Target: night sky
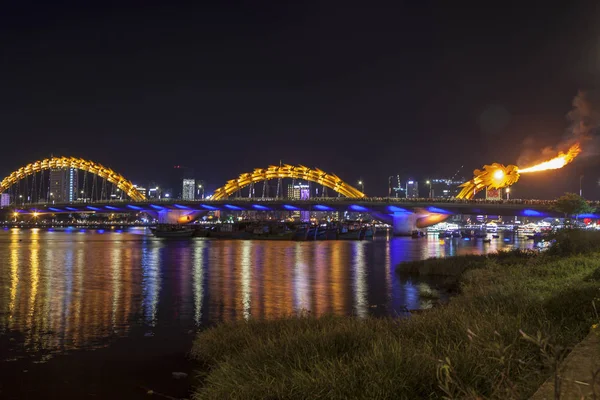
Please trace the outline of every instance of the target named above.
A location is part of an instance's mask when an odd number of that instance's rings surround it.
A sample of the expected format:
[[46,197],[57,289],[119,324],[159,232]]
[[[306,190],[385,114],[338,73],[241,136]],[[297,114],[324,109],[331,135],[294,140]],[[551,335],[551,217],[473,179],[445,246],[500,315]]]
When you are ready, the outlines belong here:
[[[78,156],[99,162],[140,183],[161,179],[174,164],[194,167],[197,176],[216,187],[242,172],[282,162],[318,167],[353,184],[363,178],[368,195],[386,195],[389,174],[422,179],[452,176],[464,164],[460,175],[470,179],[472,170],[490,162],[515,163],[523,151],[524,140],[535,148],[559,143],[568,126],[566,116],[579,89],[596,88],[600,82],[600,10],[593,1],[553,2],[477,2],[423,1],[363,2],[341,1],[301,2],[215,1],[195,7],[174,2],[76,2],[3,2],[0,12],[0,128],[2,143],[0,174],[4,176],[24,164],[53,154]],[[579,175],[584,174],[584,189],[589,199],[600,199],[600,168],[595,156],[588,156],[558,172],[525,177],[513,188],[513,196],[544,198],[579,189]]]

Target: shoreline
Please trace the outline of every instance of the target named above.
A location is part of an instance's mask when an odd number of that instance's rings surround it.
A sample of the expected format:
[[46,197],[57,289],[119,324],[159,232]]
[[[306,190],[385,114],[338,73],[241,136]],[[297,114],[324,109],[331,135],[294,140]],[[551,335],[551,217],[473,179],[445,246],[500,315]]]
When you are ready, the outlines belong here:
[[484,256],[463,256],[401,264],[397,270],[399,274],[414,273],[414,267],[420,266],[419,274],[459,277],[455,286],[457,293],[447,305],[416,314],[407,319],[322,316],[289,317],[270,321],[233,322],[208,329],[197,336],[190,355],[201,364],[202,384],[195,388],[194,399],[219,398],[226,394],[230,398],[345,398],[409,398],[438,397],[461,398],[470,395],[485,398],[521,398],[531,396],[552,373],[554,366],[566,354],[547,356],[557,349],[571,349],[587,335],[592,324],[599,322],[591,304],[600,294],[600,232],[563,232],[551,250],[542,253],[514,251]]

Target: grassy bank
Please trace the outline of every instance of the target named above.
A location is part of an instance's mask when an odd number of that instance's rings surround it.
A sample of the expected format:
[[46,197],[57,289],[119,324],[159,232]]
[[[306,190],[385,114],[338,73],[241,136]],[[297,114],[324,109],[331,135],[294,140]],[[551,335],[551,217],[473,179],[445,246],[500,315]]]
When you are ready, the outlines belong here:
[[597,318],[592,303],[600,293],[600,235],[570,231],[557,238],[557,245],[545,254],[513,252],[496,256],[461,257],[435,262],[443,269],[444,262],[461,269],[460,292],[448,305],[404,320],[326,316],[319,318],[288,318],[269,322],[252,321],[221,325],[199,334],[191,354],[202,363],[202,385],[194,392],[197,399],[232,398],[284,398],[295,399],[318,398],[502,398],[528,398],[551,373],[556,360],[586,335]]

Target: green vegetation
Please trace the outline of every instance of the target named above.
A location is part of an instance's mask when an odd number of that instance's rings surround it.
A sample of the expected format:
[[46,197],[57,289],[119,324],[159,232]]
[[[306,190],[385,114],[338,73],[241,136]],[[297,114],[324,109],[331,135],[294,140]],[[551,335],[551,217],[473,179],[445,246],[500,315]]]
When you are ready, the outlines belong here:
[[[386,319],[327,316],[319,317],[291,317],[273,321],[247,321],[221,325],[202,332],[195,341],[191,355],[202,363],[201,382],[194,395],[196,399],[232,398],[306,399],[311,398],[406,399],[527,398],[548,378],[565,351],[583,339],[598,319],[593,303],[600,291],[600,233],[569,231],[556,236],[557,244],[546,253],[512,252],[489,256],[470,256],[420,262],[427,268],[442,272],[445,266],[461,273],[460,292],[447,306],[435,308],[406,319]],[[409,267],[400,266],[399,270],[415,274],[416,262]]]
[[590,213],[594,212],[594,208],[590,206],[586,200],[580,196],[574,193],[566,193],[557,199],[553,209],[564,214],[566,218],[573,216],[577,216],[581,214]]

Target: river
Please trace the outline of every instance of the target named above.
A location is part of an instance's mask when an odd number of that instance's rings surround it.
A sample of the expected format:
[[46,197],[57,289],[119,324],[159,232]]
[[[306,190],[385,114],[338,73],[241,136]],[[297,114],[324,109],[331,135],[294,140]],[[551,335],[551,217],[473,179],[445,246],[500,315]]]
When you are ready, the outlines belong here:
[[431,301],[420,298],[419,292],[432,290],[429,283],[401,280],[393,271],[401,261],[465,254],[477,254],[515,247],[532,247],[532,242],[507,242],[496,238],[490,244],[454,239],[441,241],[435,237],[417,239],[380,237],[372,241],[328,241],[310,242],[209,240],[200,238],[180,241],[153,238],[145,227],[125,230],[41,229],[0,229],[0,398],[143,398],[150,390],[176,397],[186,397],[191,378],[173,379],[172,372],[190,372],[192,366],[185,356],[197,331],[219,322],[251,318],[267,319],[302,312],[317,315],[328,313],[363,316],[407,316],[407,309],[429,308]]

